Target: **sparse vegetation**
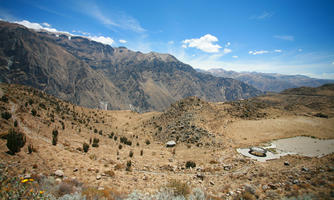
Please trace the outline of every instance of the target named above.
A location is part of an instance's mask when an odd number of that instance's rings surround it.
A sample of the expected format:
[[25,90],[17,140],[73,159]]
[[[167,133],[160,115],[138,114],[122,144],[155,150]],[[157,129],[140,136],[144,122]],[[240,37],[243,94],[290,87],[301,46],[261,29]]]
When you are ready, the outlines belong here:
[[99,142],[99,139],[98,138],[94,138],[93,141],[92,147],[99,147],[99,143],[98,145]]
[[11,128],[7,136],[7,144],[6,144],[9,150],[9,153],[14,155],[16,153],[20,152],[20,150],[25,144],[26,140],[25,135],[21,132],[19,132]]
[[83,150],[86,154],[88,152],[89,148],[89,144],[85,143],[83,143]]
[[2,100],[3,102],[8,103],[8,97],[5,95],[4,94],[1,98],[1,102]]
[[174,193],[175,196],[181,196],[185,197],[189,195],[190,193],[190,189],[188,185],[187,184],[175,179],[171,179],[167,185],[167,187],[172,189]]
[[54,129],[52,132],[52,143],[55,147],[57,145],[58,139],[58,130]]
[[148,144],[149,146],[150,142],[147,138],[145,142],[147,146]]
[[34,109],[32,109],[31,112],[32,115],[35,116],[37,115],[37,111]]
[[12,117],[11,113],[7,112],[3,112],[1,115],[2,118],[6,120],[8,120]]
[[134,153],[132,152],[134,151],[130,150],[129,155],[130,158],[132,158]]
[[196,167],[196,163],[193,161],[187,161],[185,166],[187,167],[185,168],[191,168],[189,167],[194,168]]
[[126,171],[131,171],[131,169],[132,163],[130,159],[129,161],[127,161],[126,167]]

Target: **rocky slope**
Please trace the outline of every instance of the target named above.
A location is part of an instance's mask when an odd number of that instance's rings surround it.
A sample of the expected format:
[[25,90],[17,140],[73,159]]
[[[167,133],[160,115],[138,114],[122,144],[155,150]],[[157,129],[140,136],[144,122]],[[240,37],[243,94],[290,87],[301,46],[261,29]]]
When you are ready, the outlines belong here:
[[95,108],[105,104],[110,109],[128,109],[132,107],[140,111],[157,110],[163,110],[175,101],[188,96],[196,96],[209,101],[222,101],[243,99],[262,94],[259,90],[239,81],[228,78],[220,78],[196,72],[192,67],[181,62],[171,55],[154,53],[145,54],[129,50],[123,47],[115,48],[95,42],[83,37],[77,37],[65,35],[58,35],[30,30],[22,26],[1,21],[0,26],[0,81],[2,82],[28,85],[46,92],[67,101],[83,106]]
[[269,73],[245,72],[241,72],[229,71],[219,68],[215,69],[211,69],[207,71],[201,70],[197,70],[204,73],[211,74],[218,77],[232,78],[246,83],[260,90],[265,91],[280,92],[286,89],[300,87],[304,86],[309,87],[317,87],[329,83],[334,83],[334,80],[319,79],[311,78],[306,76],[300,75],[288,75]]

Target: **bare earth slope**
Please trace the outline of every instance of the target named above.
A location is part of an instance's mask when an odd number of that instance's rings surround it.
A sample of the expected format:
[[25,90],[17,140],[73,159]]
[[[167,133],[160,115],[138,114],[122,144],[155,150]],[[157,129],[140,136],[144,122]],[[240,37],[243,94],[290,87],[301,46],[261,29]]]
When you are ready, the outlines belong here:
[[[305,88],[240,101],[220,103],[206,102],[195,97],[191,97],[178,101],[162,113],[154,112],[140,114],[129,111],[106,111],[90,109],[73,105],[50,96],[43,92],[24,86],[0,84],[0,113],[9,112],[12,116],[7,120],[1,117],[0,162],[0,176],[7,173],[14,176],[31,174],[41,185],[41,180],[48,179],[42,184],[53,183],[46,192],[57,196],[77,192],[93,197],[112,199],[120,197],[124,198],[130,193],[135,190],[152,195],[164,187],[171,188],[174,179],[180,188],[184,182],[192,189],[200,188],[208,198],[221,199],[280,199],[284,197],[311,197],[317,199],[333,199],[334,171],[334,158],[332,154],[319,158],[312,158],[295,155],[262,163],[252,160],[237,153],[236,148],[253,146],[277,139],[305,135],[325,139],[334,137],[334,107],[333,85],[327,85],[315,89]],[[8,155],[5,138],[10,128],[25,133],[27,140],[25,146],[15,155]],[[55,170],[62,170],[66,176],[57,180],[69,190],[61,189],[53,180]],[[52,145],[52,133],[54,129],[59,130],[57,146]],[[165,142],[169,140],[176,140],[177,146],[172,148],[165,148]],[[184,168],[188,160],[196,163],[196,168]],[[28,155],[27,149],[30,143],[37,151]],[[94,147],[89,142],[95,138],[99,139],[98,147]],[[83,143],[89,144],[88,153],[82,151]],[[132,166],[126,171],[127,162],[131,160]],[[124,144],[124,136],[130,143]],[[18,127],[13,127],[16,119]],[[37,111],[34,116],[32,110]]]
[[208,101],[221,101],[243,99],[262,94],[259,90],[242,82],[228,78],[220,78],[196,72],[192,67],[179,61],[173,56],[166,54],[134,52],[123,47],[117,48],[95,42],[83,37],[62,35],[31,30],[19,25],[0,21],[0,82],[23,84],[36,88],[75,104],[91,108],[97,108],[103,103],[107,104],[109,109],[129,109],[131,105],[139,111],[162,110],[167,108],[177,100],[190,96],[197,96]]

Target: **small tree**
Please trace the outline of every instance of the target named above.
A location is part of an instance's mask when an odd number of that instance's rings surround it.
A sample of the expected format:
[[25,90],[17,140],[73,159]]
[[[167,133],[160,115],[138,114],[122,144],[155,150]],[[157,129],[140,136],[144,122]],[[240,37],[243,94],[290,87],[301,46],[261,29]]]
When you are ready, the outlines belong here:
[[57,145],[58,137],[58,132],[55,128],[52,132],[52,137],[53,135],[52,140],[52,144],[56,146]]
[[25,145],[26,139],[23,133],[19,132],[17,132],[13,129],[11,129],[8,134],[7,137],[7,144],[6,144],[11,154],[13,155],[18,152],[19,152],[21,148]]
[[86,143],[83,144],[83,149],[85,153],[87,153],[89,149],[89,145]]
[[132,150],[130,150],[129,155],[129,157],[133,157],[133,153],[134,154]]
[[187,161],[186,164],[186,168],[191,168],[189,167],[194,168],[196,167],[196,163],[193,161]]
[[93,141],[92,147],[99,147],[99,143],[98,145],[99,142],[99,139],[98,138],[94,138]]
[[12,117],[11,113],[7,112],[3,112],[2,114],[1,112],[1,116],[2,118],[7,120],[11,118]]
[[32,115],[35,116],[37,115],[37,111],[34,109],[32,109],[31,112]]

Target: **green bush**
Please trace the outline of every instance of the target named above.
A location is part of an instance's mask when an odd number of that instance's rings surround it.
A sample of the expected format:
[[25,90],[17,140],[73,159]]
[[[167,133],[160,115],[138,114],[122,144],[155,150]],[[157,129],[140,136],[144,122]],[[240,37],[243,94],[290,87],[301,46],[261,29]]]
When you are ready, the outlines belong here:
[[18,121],[16,119],[14,122],[14,127],[17,127],[18,125]]
[[37,115],[37,111],[34,109],[32,109],[31,112],[32,115],[35,116]]
[[10,153],[14,155],[15,153],[19,152],[21,148],[25,145],[26,139],[23,133],[19,132],[17,132],[13,129],[12,128],[9,132],[9,134],[7,136],[7,144],[6,144],[10,152]]
[[129,155],[130,158],[132,158],[134,153],[132,152],[134,151],[130,150]]
[[98,138],[94,138],[93,141],[92,147],[99,147],[99,143],[98,145],[99,142],[99,139]]
[[58,130],[54,129],[52,132],[52,137],[53,135],[52,140],[52,144],[56,146],[57,145],[58,137]]
[[2,118],[7,120],[11,118],[12,117],[11,113],[7,112],[3,112],[1,115]]
[[140,153],[141,156],[143,156],[143,150],[141,150]]
[[147,138],[145,142],[147,146],[148,144],[149,146],[150,142]]
[[8,97],[4,95],[1,97],[1,101],[6,102],[4,103],[8,103]]
[[85,144],[84,142],[83,147],[84,152],[86,152],[87,153],[89,149],[89,146],[86,142]]
[[100,130],[99,133],[99,135],[102,135],[102,130]]
[[132,163],[130,159],[129,161],[127,161],[126,167],[126,171],[131,171],[131,169]]
[[186,164],[186,168],[191,168],[189,167],[194,168],[196,167],[196,163],[192,161],[187,161]]

